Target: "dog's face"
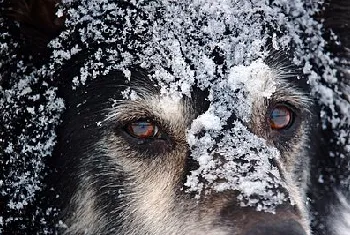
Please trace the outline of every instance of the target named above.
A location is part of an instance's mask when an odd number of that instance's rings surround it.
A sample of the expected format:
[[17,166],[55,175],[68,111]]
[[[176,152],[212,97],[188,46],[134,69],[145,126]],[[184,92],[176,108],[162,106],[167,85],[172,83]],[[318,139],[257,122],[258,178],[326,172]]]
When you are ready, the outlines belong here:
[[[273,52],[265,47],[259,31],[265,26],[258,11],[245,18],[246,22],[241,25],[235,14],[236,5],[231,2],[206,7],[199,3],[192,5],[182,2],[178,4],[140,3],[134,5],[102,5],[101,14],[106,14],[104,21],[97,20],[89,24],[89,17],[84,18],[86,11],[78,9],[68,20],[68,30],[51,44],[58,49],[55,63],[65,59],[66,50],[58,47],[71,39],[66,35],[75,35],[83,45],[82,49],[70,48],[71,60],[58,75],[59,79],[69,79],[77,84],[87,83],[76,87],[77,92],[66,91],[67,110],[57,147],[58,159],[56,165],[62,165],[59,159],[63,160],[62,175],[69,174],[70,178],[63,181],[61,193],[68,203],[64,206],[63,220],[69,228],[64,231],[68,234],[78,234],[84,231],[94,234],[267,234],[271,231],[277,234],[287,231],[291,234],[310,234],[306,195],[309,167],[309,104],[306,92],[299,83],[298,73],[284,57],[282,52]],[[99,8],[95,5],[83,4],[87,11],[94,11]],[[74,74],[74,65],[81,66],[78,75]],[[243,25],[248,24],[257,32],[251,32]],[[226,21],[222,22],[217,12],[221,12]],[[119,19],[117,24],[110,24],[115,19]],[[100,37],[106,37],[98,43]],[[198,12],[193,11],[198,6]]]
[[[283,69],[267,64],[256,74],[253,70],[246,82],[259,80],[259,93],[249,92],[254,88],[243,85],[244,97],[231,101],[242,106],[249,104],[246,117],[235,112],[234,108],[225,111],[229,118],[219,131],[220,135],[216,136],[210,150],[205,149],[209,161],[195,155],[215,129],[209,123],[220,125],[206,116],[214,101],[209,100],[208,96],[221,96],[231,90],[207,90],[193,89],[190,96],[173,96],[160,93],[160,85],[141,70],[131,71],[130,82],[125,83],[125,77],[121,71],[95,81],[73,94],[69,99],[66,121],[62,131],[64,138],[59,141],[58,150],[67,162],[64,172],[71,175],[63,189],[70,192],[71,202],[67,205],[64,220],[68,227],[67,234],[78,234],[85,230],[93,234],[264,234],[288,232],[292,234],[309,234],[309,227],[306,196],[308,177],[309,151],[308,147],[310,118],[309,111],[310,103],[301,86],[290,81],[296,79],[293,75],[283,77]],[[123,99],[126,90],[129,94],[130,99]],[[199,144],[190,141],[198,140]]]

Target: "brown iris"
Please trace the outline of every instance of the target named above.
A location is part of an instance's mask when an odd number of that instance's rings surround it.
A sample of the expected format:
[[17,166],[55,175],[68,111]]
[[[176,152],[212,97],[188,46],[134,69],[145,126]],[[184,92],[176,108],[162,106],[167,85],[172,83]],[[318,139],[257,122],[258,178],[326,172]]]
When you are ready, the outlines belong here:
[[284,105],[276,105],[272,110],[269,119],[270,125],[272,129],[277,130],[281,130],[289,128],[292,125],[293,121],[293,116],[294,114],[292,110],[288,107]]
[[152,122],[148,121],[139,121],[128,124],[126,127],[127,132],[132,136],[138,138],[143,139],[152,138],[157,136],[159,131],[158,127]]

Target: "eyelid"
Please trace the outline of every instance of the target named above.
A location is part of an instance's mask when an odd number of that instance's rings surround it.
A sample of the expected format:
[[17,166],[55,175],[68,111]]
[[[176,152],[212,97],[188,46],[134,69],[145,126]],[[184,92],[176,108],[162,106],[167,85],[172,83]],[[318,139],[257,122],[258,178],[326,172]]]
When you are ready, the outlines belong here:
[[298,113],[302,112],[302,111],[304,108],[294,104],[288,101],[276,101],[274,102],[273,102],[269,105],[268,112],[271,113],[271,110],[276,107],[280,106],[284,106],[288,108],[294,113]]
[[118,127],[123,127],[128,124],[130,123],[141,122],[147,122],[149,121],[154,123],[158,126],[162,126],[159,118],[155,116],[149,115],[142,115],[132,114],[132,113],[128,115],[126,114],[124,114],[116,116],[115,121],[117,123]]

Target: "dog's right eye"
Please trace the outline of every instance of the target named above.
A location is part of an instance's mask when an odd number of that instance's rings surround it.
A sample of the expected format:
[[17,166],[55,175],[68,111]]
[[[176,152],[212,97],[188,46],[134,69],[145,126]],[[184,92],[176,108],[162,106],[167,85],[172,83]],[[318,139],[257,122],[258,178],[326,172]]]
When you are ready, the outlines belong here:
[[145,139],[156,138],[159,136],[160,132],[158,126],[154,123],[150,121],[146,120],[147,121],[138,121],[127,124],[125,127],[126,132],[133,137],[141,139]]

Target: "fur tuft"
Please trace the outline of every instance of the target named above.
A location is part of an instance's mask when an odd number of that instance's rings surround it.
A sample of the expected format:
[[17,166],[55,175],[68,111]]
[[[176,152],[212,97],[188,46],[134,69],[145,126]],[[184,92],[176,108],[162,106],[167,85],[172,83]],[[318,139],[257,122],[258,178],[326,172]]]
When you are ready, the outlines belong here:
[[10,1],[8,2],[5,0],[4,3],[5,8],[4,13],[10,18],[16,21],[20,24],[20,37],[25,39],[27,44],[30,48],[35,49],[34,54],[39,53],[46,48],[49,41],[53,38],[57,36],[61,31],[63,27],[65,18],[56,16],[56,5],[61,1],[57,0],[32,0],[26,1],[22,0],[16,1]]
[[338,199],[337,206],[336,204],[332,210],[331,218],[329,221],[330,224],[333,229],[334,233],[334,235],[349,235],[350,233],[350,202],[348,198],[342,193],[338,192],[337,195],[337,201]]

